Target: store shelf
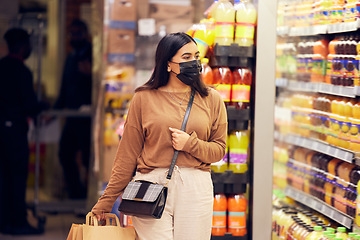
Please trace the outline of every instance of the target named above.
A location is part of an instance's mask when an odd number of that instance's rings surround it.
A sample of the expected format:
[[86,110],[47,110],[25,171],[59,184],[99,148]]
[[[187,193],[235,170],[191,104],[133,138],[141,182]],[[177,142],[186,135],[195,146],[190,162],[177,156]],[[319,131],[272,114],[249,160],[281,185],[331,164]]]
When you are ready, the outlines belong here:
[[243,236],[233,236],[230,234],[225,234],[225,236],[211,236],[211,240],[246,240],[248,239],[247,235]]
[[277,79],[276,80],[276,86],[278,87],[282,87],[292,91],[307,92],[314,92],[328,94],[338,96],[342,96],[354,98],[357,96],[360,96],[360,89],[358,86],[352,87],[341,86],[323,83],[301,82],[293,80],[289,80],[285,78],[279,78]]
[[227,107],[228,127],[229,130],[244,130],[248,129],[248,122],[250,119],[250,109],[237,109],[234,107]]
[[352,152],[348,150],[334,146],[324,142],[319,141],[314,139],[310,139],[294,135],[287,135],[285,138],[285,142],[289,143],[290,144],[302,147],[322,153],[342,160],[351,163],[355,162],[354,161],[355,154]]
[[291,187],[287,187],[285,190],[285,194],[289,197],[315,210],[333,220],[350,229],[352,227],[353,219],[353,218],[347,215],[332,207],[318,199],[311,196],[305,193],[295,189]]
[[356,21],[340,23],[336,23],[325,25],[317,25],[305,27],[278,27],[277,30],[277,34],[283,36],[283,35],[296,36],[309,36],[329,33],[329,34],[355,31],[360,28],[360,20],[356,20]]
[[216,173],[212,172],[211,175],[214,187],[214,192],[217,193],[224,193],[228,194],[237,193],[245,193],[246,191],[247,186],[246,186],[249,181],[249,177],[247,172],[245,173],[233,173],[232,171],[228,170],[223,173]]

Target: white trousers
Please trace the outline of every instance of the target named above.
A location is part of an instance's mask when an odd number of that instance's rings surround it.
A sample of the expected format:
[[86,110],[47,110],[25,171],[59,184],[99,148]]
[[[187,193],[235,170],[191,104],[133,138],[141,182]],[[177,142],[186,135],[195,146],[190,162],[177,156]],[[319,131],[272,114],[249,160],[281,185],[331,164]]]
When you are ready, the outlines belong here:
[[[146,218],[136,217],[132,217],[132,221],[136,231],[136,240],[209,240],[211,236],[213,201],[213,186],[210,173],[208,172],[192,168],[184,168],[175,166],[171,181],[168,186],[168,194],[165,209],[161,219]],[[135,176],[135,180],[145,180],[162,184],[166,184],[166,179],[167,169],[163,168],[158,168],[149,173],[143,174],[137,172]]]

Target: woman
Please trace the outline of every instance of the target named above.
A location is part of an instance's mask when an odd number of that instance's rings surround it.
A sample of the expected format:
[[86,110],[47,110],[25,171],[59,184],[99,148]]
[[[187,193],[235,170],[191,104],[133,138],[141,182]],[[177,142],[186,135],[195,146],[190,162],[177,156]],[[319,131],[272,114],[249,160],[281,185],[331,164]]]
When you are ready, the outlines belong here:
[[[149,81],[137,89],[130,106],[123,135],[118,148],[110,180],[104,193],[92,210],[99,220],[104,220],[104,212],[110,212],[114,202],[132,178],[135,170],[136,172],[134,179],[151,181],[162,184],[166,184],[166,174],[171,162],[175,149],[180,151],[172,178],[168,186],[168,195],[165,209],[161,219],[133,217],[132,220],[139,240],[209,240],[211,235],[213,196],[213,187],[210,172],[210,164],[223,158],[226,146],[227,126],[226,108],[219,94],[214,90],[205,86],[200,78],[201,66],[199,58],[199,53],[195,40],[183,32],[166,35],[159,43],[156,52],[156,65],[153,73]],[[195,97],[186,128],[186,132],[179,130],[187,107],[191,89],[196,91]]]

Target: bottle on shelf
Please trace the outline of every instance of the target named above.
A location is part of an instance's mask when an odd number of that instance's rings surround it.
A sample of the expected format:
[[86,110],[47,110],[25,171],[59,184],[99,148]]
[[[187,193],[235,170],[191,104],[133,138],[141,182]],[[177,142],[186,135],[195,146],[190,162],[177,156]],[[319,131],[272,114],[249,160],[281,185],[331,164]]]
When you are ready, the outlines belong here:
[[229,0],[219,0],[219,2],[215,10],[215,17],[214,15],[215,23],[215,39],[214,43],[219,45],[226,46],[230,45],[234,42],[233,37],[234,39],[234,34],[235,14],[235,10],[232,4]]
[[357,234],[358,233],[352,232],[348,234],[348,236],[347,240],[355,240],[355,238]]
[[227,231],[226,215],[227,207],[227,199],[225,195],[223,194],[215,194],[214,198],[213,209],[213,214],[212,231],[212,235],[217,236],[224,236]]
[[234,103],[241,103],[242,108],[247,108],[249,107],[250,97],[250,91],[252,80],[252,74],[250,69],[246,68],[236,68],[232,71],[233,79],[233,84],[231,88],[231,101]]
[[247,172],[248,168],[247,163],[248,156],[249,138],[248,130],[243,130],[239,131],[234,131],[230,134],[229,139],[229,170],[231,170],[235,173],[243,173]]
[[213,69],[213,84],[216,85],[216,89],[219,93],[223,99],[224,103],[229,103],[231,99],[231,85],[233,82],[233,78],[232,73],[229,67],[216,67],[214,68]]
[[326,79],[325,82],[329,84],[333,83],[332,82],[331,77],[332,79],[333,73],[333,63],[335,56],[336,58],[335,46],[338,40],[339,39],[335,38],[334,39],[330,41],[328,46],[329,50],[328,51],[329,53],[327,59]]
[[346,228],[344,227],[338,227],[337,229],[336,238],[342,238],[340,239],[345,240],[349,237],[348,236],[346,232]]
[[247,233],[246,224],[246,218],[247,200],[243,194],[233,194],[228,197],[228,232],[232,234],[234,236],[243,236]]
[[236,12],[236,20],[235,39],[235,43],[236,43],[240,46],[242,46],[249,47],[254,45],[254,40],[255,28],[257,20],[257,12],[255,7],[251,2],[250,0],[235,0],[234,8]]
[[[355,217],[354,222],[358,228],[359,226],[360,228],[360,193],[359,195],[358,193],[356,200],[356,213]],[[358,181],[357,186],[357,192],[359,193],[360,191],[360,181]]]
[[313,53],[312,57],[313,57],[312,61],[313,61],[312,71],[311,78],[311,82],[325,82],[326,68],[326,60],[328,56],[328,42],[325,38],[321,38],[314,42],[313,47]]
[[328,236],[328,240],[334,240],[336,236],[336,234],[329,234]]
[[209,63],[209,59],[208,58],[204,58],[200,61],[202,61],[202,73],[201,71],[202,78],[204,83],[208,85],[212,85],[213,83],[213,73],[211,68],[208,63]]
[[355,101],[357,102],[354,102],[352,112],[352,118],[350,119],[351,123],[350,134],[350,150],[354,151],[355,152],[359,152],[360,150],[360,141],[359,139],[360,133],[359,129],[360,125],[360,103],[359,101]]
[[314,231],[308,235],[305,239],[306,240],[317,240],[322,237],[322,232],[323,228],[320,226],[317,226],[313,227],[313,229]]
[[209,8],[205,10],[204,14],[208,19],[213,18],[215,18],[215,12],[219,3],[219,1],[218,0],[214,0],[214,1],[210,6]]

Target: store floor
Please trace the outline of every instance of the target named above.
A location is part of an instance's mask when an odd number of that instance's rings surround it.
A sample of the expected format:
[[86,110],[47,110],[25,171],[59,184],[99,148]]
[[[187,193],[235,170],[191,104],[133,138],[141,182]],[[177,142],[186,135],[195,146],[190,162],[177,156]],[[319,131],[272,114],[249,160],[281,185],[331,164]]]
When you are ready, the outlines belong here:
[[[65,240],[68,234],[72,223],[85,223],[85,217],[78,217],[74,214],[55,214],[53,215],[46,215],[45,233],[41,235],[25,236],[20,236],[4,235],[0,234],[0,239],[3,240]],[[30,217],[29,218],[30,223],[34,226],[36,226],[36,220]]]

